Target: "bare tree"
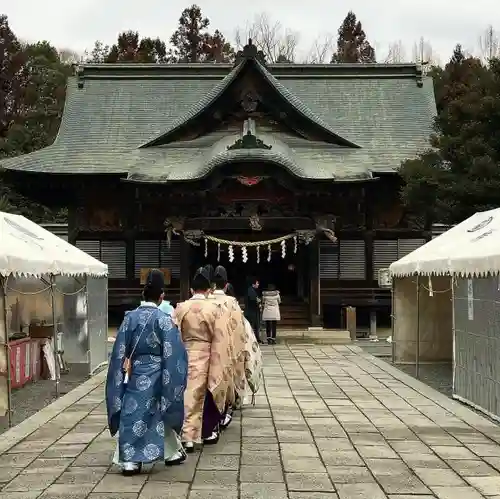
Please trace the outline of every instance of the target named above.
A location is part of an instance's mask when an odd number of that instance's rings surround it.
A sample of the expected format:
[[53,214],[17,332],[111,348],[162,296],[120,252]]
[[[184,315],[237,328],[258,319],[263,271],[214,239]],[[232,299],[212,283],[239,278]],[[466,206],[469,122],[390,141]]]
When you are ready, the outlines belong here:
[[263,13],[256,16],[253,23],[249,24],[244,28],[236,28],[235,39],[237,48],[240,49],[247,44],[249,38],[264,53],[267,62],[295,62],[296,51],[299,41],[299,33],[291,30],[285,29],[279,21],[274,22],[267,14]]
[[412,54],[412,61],[422,65],[424,72],[432,66],[436,66],[440,64],[440,60],[438,54],[434,52],[430,43],[422,37],[421,37],[418,43],[414,43]]
[[493,58],[497,57],[500,53],[500,46],[498,33],[494,29],[490,24],[479,38],[479,42],[480,54],[483,61],[487,62]]
[[317,38],[313,43],[305,58],[305,63],[314,64],[320,64],[329,63],[335,50],[335,41],[334,36],[330,34],[326,34]]
[[385,63],[402,63],[407,61],[406,52],[405,46],[401,40],[399,40],[389,44],[387,54],[384,60]]

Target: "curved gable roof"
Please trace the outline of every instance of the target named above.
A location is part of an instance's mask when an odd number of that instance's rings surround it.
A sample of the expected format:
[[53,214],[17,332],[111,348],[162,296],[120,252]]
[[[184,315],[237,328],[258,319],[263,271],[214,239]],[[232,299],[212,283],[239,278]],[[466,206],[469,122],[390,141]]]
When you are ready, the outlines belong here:
[[216,84],[210,92],[193,106],[187,113],[173,123],[170,127],[157,137],[140,146],[142,148],[165,145],[174,140],[173,135],[182,129],[187,127],[197,119],[201,117],[205,111],[219,100],[238,77],[247,65],[251,65],[256,69],[258,73],[274,90],[281,99],[287,102],[301,117],[306,119],[315,127],[325,134],[330,140],[327,142],[354,148],[359,148],[360,146],[337,134],[335,130],[315,113],[296,96],[277,80],[265,67],[259,60],[253,57],[242,58],[241,62],[232,69],[229,74]]

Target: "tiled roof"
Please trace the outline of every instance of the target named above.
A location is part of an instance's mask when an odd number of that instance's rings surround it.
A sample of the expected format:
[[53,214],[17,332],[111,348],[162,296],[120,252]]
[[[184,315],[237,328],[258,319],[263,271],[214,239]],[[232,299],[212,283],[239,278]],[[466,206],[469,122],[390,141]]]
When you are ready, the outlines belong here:
[[[188,142],[179,142],[160,147],[141,147],[176,127],[198,109],[215,99],[239,70],[222,64],[164,65],[89,65],[83,69],[83,76],[69,79],[66,105],[58,137],[52,146],[26,155],[2,161],[0,166],[9,169],[34,172],[86,174],[114,173],[138,179],[147,177],[161,181],[185,180],[200,178],[225,161],[258,159],[278,164],[299,177],[313,179],[362,179],[381,172],[394,172],[405,159],[413,157],[427,147],[433,118],[436,112],[432,80],[425,77],[418,85],[420,76],[414,65],[277,65],[261,69],[279,92],[308,118],[360,148],[341,147],[321,142],[312,142],[282,134],[266,136],[265,140],[275,144],[270,151],[221,152],[215,156],[211,148],[225,136],[220,132]],[[234,143],[235,137],[226,136]]]

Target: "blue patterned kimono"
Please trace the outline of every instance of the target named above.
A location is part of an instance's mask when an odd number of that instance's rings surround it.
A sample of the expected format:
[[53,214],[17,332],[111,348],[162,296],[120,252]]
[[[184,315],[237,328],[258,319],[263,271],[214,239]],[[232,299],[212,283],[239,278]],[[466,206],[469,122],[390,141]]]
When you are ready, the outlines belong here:
[[[113,437],[119,430],[119,457],[121,462],[146,463],[164,458],[164,441],[165,431],[172,429],[180,434],[184,416],[184,392],[187,380],[187,354],[179,332],[171,318],[152,304],[145,304],[132,311],[127,313],[117,334],[109,364],[106,386],[106,399],[109,431]],[[137,342],[137,346],[132,356],[132,372],[128,383],[124,383],[123,361],[129,357]]]

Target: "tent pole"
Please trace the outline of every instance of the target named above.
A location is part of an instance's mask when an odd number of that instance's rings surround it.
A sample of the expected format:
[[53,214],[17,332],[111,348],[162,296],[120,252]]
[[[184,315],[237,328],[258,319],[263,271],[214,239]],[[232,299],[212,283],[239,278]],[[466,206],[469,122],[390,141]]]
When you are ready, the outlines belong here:
[[392,364],[396,363],[395,362],[396,352],[395,323],[396,319],[395,314],[395,300],[394,296],[395,288],[395,278],[393,277],[391,281],[391,317],[392,339],[391,348],[392,360]]
[[55,380],[55,390],[56,398],[59,398],[59,380],[60,370],[58,366],[58,356],[57,333],[57,324],[56,303],[55,292],[56,286],[55,277],[52,273],[50,277],[51,291],[52,310],[53,328],[53,354],[54,358]]
[[450,278],[451,282],[451,289],[452,323],[452,395],[456,394],[455,393],[455,388],[456,366],[456,339],[455,306],[455,288],[454,290],[455,278],[452,274]]
[[12,419],[12,387],[11,389],[12,382],[11,378],[9,337],[9,332],[7,318],[7,287],[8,277],[4,277],[0,276],[1,293],[3,294],[3,308],[2,312],[3,316],[5,335],[4,348],[6,359],[7,398],[8,408],[7,406],[8,423],[8,427],[11,428],[13,424]]
[[415,363],[415,376],[418,380],[419,376],[420,348],[420,289],[420,279],[418,274],[417,279],[416,288],[417,292],[416,301],[417,314],[416,327],[416,349],[415,356],[416,354]]

